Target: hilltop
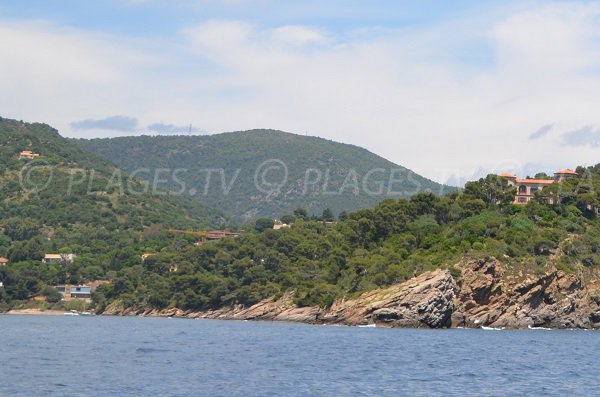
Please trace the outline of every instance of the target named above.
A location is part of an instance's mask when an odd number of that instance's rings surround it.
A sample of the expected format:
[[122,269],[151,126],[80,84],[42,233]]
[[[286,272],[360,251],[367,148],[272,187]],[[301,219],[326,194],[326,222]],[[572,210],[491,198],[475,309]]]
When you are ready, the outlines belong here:
[[[261,217],[277,217],[291,212],[297,208],[305,208],[309,214],[320,214],[328,207],[336,213],[372,207],[385,198],[404,198],[422,191],[431,191],[438,195],[453,189],[429,180],[404,167],[395,164],[362,148],[315,137],[304,136],[273,130],[250,130],[204,136],[142,136],[84,140],[73,140],[79,146],[104,158],[131,172],[142,169],[180,169],[179,178],[185,185],[184,190],[187,195],[219,209],[241,221],[247,221]],[[179,192],[183,186],[178,180],[171,180],[169,187]],[[152,177],[152,172],[139,172],[140,177]]]
[[[65,226],[77,224],[99,227],[112,227],[122,229],[140,230],[152,224],[161,223],[168,226],[179,227],[206,226],[217,223],[221,220],[219,213],[201,204],[167,194],[165,189],[161,190],[162,186],[150,187],[129,175],[108,161],[86,151],[64,138],[53,128],[45,124],[24,122],[0,118],[0,225],[5,218],[17,216],[34,218],[49,227]],[[33,159],[20,158],[21,151],[28,151],[37,154]]]

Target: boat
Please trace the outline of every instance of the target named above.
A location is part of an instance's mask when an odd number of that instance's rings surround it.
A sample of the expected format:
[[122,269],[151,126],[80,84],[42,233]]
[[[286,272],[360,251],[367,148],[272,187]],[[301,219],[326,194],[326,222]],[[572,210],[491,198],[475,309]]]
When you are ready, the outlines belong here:
[[72,310],[68,312],[64,312],[64,315],[67,316],[79,316],[80,314],[76,310]]

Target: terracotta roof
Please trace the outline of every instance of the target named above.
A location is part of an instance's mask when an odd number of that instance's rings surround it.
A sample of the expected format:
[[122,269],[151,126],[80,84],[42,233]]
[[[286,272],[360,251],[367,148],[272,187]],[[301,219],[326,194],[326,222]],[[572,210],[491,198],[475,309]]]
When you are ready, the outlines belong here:
[[503,173],[499,174],[499,176],[509,178],[516,178],[516,175],[514,175],[507,173]]
[[517,179],[516,183],[529,184],[551,184],[555,182],[554,180],[544,179]]
[[10,261],[6,258],[2,257],[0,257],[0,263],[4,263],[4,264],[9,262]]
[[558,171],[554,173],[555,175],[558,174],[565,174],[574,175],[578,175],[576,171],[575,173],[573,170],[568,169],[565,169]]
[[59,254],[45,254],[44,260],[45,259],[62,259],[62,256]]

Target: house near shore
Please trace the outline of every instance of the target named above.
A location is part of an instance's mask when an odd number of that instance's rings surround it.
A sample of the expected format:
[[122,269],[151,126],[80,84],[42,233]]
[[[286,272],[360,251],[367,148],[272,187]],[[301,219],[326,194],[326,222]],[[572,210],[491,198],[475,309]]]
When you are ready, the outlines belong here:
[[54,287],[62,296],[62,300],[66,301],[77,300],[91,300],[91,296],[92,290],[91,286],[87,285],[75,285],[67,284],[65,285],[58,285]]
[[531,178],[519,179],[516,175],[505,173],[498,175],[505,178],[508,180],[509,185],[516,187],[517,191],[515,197],[514,204],[525,205],[535,197],[536,192],[540,191],[553,184],[568,179],[579,176],[576,172],[569,169],[564,169],[554,173],[554,178],[550,179],[537,179]]
[[91,300],[92,294],[97,288],[97,287],[101,285],[111,283],[107,280],[95,280],[90,283],[82,284],[67,284],[54,286],[55,289],[61,294],[62,300],[67,301],[80,300],[84,300],[88,301]]
[[35,158],[40,156],[40,154],[27,150],[23,150],[25,151],[21,151],[19,156],[19,160],[24,159],[35,159]]

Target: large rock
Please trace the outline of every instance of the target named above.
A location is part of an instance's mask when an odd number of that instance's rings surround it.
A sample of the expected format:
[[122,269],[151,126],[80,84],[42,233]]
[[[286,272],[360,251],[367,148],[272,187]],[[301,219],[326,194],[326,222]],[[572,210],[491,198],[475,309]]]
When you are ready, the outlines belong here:
[[600,317],[595,315],[600,308],[595,300],[590,298],[590,292],[579,277],[575,275],[568,275],[561,271],[550,270],[536,277],[530,276],[519,282],[503,277],[504,270],[500,262],[493,258],[487,260],[471,261],[462,265],[462,276],[459,282],[459,292],[456,297],[456,310],[453,314],[453,326],[473,327],[478,326],[486,326],[498,328],[520,328],[537,327],[560,328],[598,328]]

